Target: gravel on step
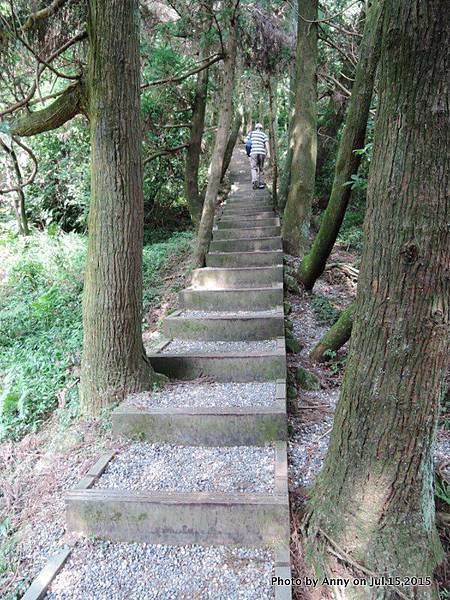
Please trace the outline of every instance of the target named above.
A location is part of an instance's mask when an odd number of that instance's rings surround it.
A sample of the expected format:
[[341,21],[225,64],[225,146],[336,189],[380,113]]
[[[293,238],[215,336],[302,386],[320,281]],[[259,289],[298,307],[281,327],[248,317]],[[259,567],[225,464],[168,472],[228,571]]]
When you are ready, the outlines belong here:
[[160,407],[251,407],[271,406],[275,401],[276,384],[271,382],[227,383],[184,383],[170,384],[161,390],[145,392],[130,395],[125,402],[135,407],[144,409]]
[[177,446],[169,444],[154,444],[142,442],[131,444],[112,459],[94,487],[101,488],[141,491],[194,492],[217,492],[274,493],[274,450],[272,446],[261,447],[251,446],[219,447],[203,447]]
[[211,600],[268,600],[274,598],[274,591],[271,585],[274,559],[272,552],[266,549],[242,548],[232,548],[224,546],[204,547],[196,545],[183,546],[154,545],[139,543],[123,543],[95,540],[82,540],[77,544],[67,562],[53,582],[46,596],[48,600],[176,600],[191,598]]
[[275,309],[260,311],[257,310],[253,311],[210,311],[188,310],[184,310],[179,316],[187,318],[217,318],[250,317],[254,316],[263,317],[282,316],[282,310],[280,306],[279,310]]
[[275,351],[277,347],[277,340],[247,341],[206,341],[174,339],[159,352],[164,354],[199,353],[211,354],[216,353],[233,353],[237,352],[241,353],[250,352],[266,352]]

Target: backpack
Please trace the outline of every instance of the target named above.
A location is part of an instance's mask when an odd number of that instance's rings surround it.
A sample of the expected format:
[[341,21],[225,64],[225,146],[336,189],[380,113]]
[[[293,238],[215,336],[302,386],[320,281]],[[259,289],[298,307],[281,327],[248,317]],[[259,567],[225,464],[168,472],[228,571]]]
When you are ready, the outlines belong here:
[[247,156],[250,156],[252,146],[251,135],[250,133],[250,139],[248,139],[245,145],[246,152]]

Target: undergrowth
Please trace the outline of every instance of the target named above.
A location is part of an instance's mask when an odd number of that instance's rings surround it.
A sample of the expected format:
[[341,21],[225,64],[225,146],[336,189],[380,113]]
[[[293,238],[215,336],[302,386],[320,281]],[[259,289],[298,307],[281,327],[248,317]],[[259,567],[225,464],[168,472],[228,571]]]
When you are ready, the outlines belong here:
[[[82,344],[82,303],[83,273],[86,250],[86,238],[80,234],[48,233],[38,233],[26,239],[6,235],[0,241],[0,439],[18,439],[29,432],[37,431],[52,410],[63,403],[69,416],[78,415],[78,392],[76,384],[78,379]],[[158,276],[170,256],[179,256],[189,248],[192,235],[188,233],[177,233],[164,240],[144,247],[144,303],[148,307],[159,298],[162,284]]]
[[320,294],[315,294],[311,301],[311,305],[316,321],[321,325],[333,325],[337,320],[339,318],[340,312],[327,297]]

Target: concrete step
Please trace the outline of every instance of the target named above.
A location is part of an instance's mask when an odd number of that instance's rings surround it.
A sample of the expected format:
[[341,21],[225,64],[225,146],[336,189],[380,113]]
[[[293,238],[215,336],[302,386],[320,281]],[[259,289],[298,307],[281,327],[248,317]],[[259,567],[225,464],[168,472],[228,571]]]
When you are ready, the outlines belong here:
[[213,233],[213,240],[240,239],[262,238],[280,236],[280,226],[270,226],[268,227],[262,227],[244,228],[236,229],[232,228],[228,229],[223,228],[214,230]]
[[179,295],[181,305],[184,309],[197,310],[229,311],[236,310],[248,310],[250,306],[252,310],[267,310],[283,304],[283,283],[273,283],[271,286],[255,288],[237,288],[202,290],[189,287],[181,291]]
[[164,319],[162,330],[163,334],[168,337],[189,340],[261,340],[273,338],[284,335],[284,318],[282,306],[275,309],[266,311],[238,312],[228,311],[212,312],[204,313],[200,312],[179,310]]
[[222,210],[234,211],[238,212],[239,211],[254,211],[269,210],[273,210],[273,205],[270,203],[260,203],[256,204],[252,203],[250,204],[226,204],[222,206]]
[[272,440],[287,440],[286,392],[286,382],[280,379],[274,386],[274,394],[273,401],[265,406],[254,407],[214,406],[187,407],[181,405],[160,407],[152,405],[152,395],[140,394],[137,400],[133,402],[127,401],[121,404],[112,414],[112,429],[114,437],[122,437],[154,443],[164,443],[199,446],[219,446],[264,445]]
[[240,211],[242,212],[234,211],[225,211],[219,216],[224,219],[239,219],[242,217],[248,219],[255,217],[266,218],[273,218],[276,216],[274,211],[268,210],[262,211]]
[[[66,493],[65,498],[68,530],[86,535],[121,542],[142,542],[154,544],[213,544],[271,546],[276,550],[286,546],[289,539],[289,507],[287,487],[287,455],[285,442],[275,442],[274,471],[274,493],[215,492],[139,491],[111,488],[93,487],[98,479],[101,485],[101,476],[85,478],[76,488]],[[103,470],[109,467],[107,461]]]
[[200,269],[196,269],[193,273],[191,281],[191,287],[198,289],[226,289],[230,287],[264,287],[264,284],[270,284],[283,281],[283,268],[280,264],[274,266],[246,268],[211,268],[207,267]]
[[[239,352],[233,351],[227,352],[223,351],[187,353],[183,354],[175,352],[170,353],[170,344],[161,352],[148,355],[152,366],[157,372],[162,373],[173,379],[186,380],[196,379],[200,377],[208,377],[215,381],[230,381],[237,382],[260,381],[271,381],[286,377],[286,359],[284,338],[277,338],[277,345],[275,350],[263,351],[259,350]],[[249,346],[260,342],[246,342]]]
[[243,218],[233,217],[220,217],[215,219],[215,224],[219,229],[226,228],[232,228],[234,229],[273,226],[280,226],[280,220],[276,217],[267,217],[251,216]]
[[211,252],[237,252],[241,251],[243,252],[267,250],[282,250],[282,244],[281,239],[278,235],[277,237],[272,237],[256,239],[232,239],[212,241],[209,248]]
[[244,267],[260,266],[279,265],[283,265],[283,252],[280,250],[271,250],[267,251],[245,252],[209,252],[206,257],[206,265],[209,267],[223,267],[227,268]]

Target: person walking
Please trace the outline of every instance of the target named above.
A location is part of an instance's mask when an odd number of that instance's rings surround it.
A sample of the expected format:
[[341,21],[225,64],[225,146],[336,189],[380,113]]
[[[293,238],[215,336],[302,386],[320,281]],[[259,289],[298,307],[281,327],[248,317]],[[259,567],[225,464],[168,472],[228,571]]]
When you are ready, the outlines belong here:
[[264,176],[264,163],[266,156],[270,159],[270,155],[268,141],[268,137],[263,130],[263,126],[261,123],[257,123],[254,130],[253,130],[248,134],[246,142],[247,153],[249,153],[251,168],[252,189],[261,189],[265,187]]

